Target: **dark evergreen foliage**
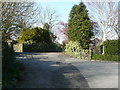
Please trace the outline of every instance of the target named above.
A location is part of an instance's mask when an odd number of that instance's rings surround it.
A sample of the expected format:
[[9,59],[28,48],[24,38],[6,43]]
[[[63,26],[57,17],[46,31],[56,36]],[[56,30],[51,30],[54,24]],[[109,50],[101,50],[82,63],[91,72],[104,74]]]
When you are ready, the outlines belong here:
[[27,28],[29,29],[24,29],[21,33],[21,34],[18,38],[18,42],[20,43],[24,43],[24,51],[27,52],[41,52],[56,51],[62,51],[62,48],[54,43],[52,41],[50,36],[50,32],[49,29],[48,24],[45,24],[43,28],[43,29],[39,27],[31,28],[33,29]]
[[120,40],[107,40],[103,43],[104,47],[105,54],[114,55],[119,55],[120,54],[120,50],[119,46],[120,44]]
[[93,35],[92,32],[92,23],[89,18],[87,9],[86,8],[86,7],[82,1],[79,5],[75,5],[73,6],[69,16],[68,27],[68,36],[69,40],[74,41],[78,41],[82,47],[83,49],[87,49],[89,48],[89,44],[91,36]]
[[19,80],[21,78],[23,69],[21,68],[23,68],[22,64],[17,62],[15,57],[15,53],[13,49],[9,46],[7,42],[2,42],[2,88],[9,88],[14,87],[16,83],[12,83],[12,79],[14,78],[15,80]]
[[45,23],[43,27],[43,29],[49,31],[50,27],[51,26],[47,23]]

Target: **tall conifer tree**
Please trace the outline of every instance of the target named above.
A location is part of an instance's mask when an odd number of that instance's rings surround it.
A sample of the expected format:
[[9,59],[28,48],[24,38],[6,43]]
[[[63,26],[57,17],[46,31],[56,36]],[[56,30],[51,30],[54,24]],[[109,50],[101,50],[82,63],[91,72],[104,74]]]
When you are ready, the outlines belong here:
[[84,49],[88,49],[89,47],[90,37],[91,39],[92,33],[92,24],[88,15],[88,11],[87,11],[86,7],[82,1],[79,5],[74,5],[71,11],[69,16],[68,27],[68,36],[69,40],[74,41],[78,41],[82,47]]

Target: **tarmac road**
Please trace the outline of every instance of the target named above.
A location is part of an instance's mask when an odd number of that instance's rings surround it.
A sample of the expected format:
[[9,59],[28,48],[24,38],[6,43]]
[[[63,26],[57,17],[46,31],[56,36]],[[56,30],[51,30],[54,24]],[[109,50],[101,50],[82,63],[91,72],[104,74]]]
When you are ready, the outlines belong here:
[[67,63],[70,63],[78,69],[80,69],[78,70],[82,72],[80,73],[84,76],[88,83],[90,88],[118,88],[118,62],[106,61],[97,61],[91,60],[93,61],[86,60],[82,60],[70,57],[63,54],[62,55],[61,57],[65,59],[63,60]]
[[61,53],[18,53],[17,57],[16,57],[19,62],[23,63],[23,64],[25,67],[25,71],[24,76],[22,80],[18,82],[16,88],[112,88],[118,88],[118,64],[117,62],[103,61],[94,61],[82,60],[70,57]]
[[17,83],[16,88],[89,88],[88,82],[86,80],[79,70],[77,68],[70,64],[63,62],[62,58],[58,57],[62,54],[60,53],[18,53],[17,58],[16,56],[18,62],[22,63],[25,67],[24,75],[22,80]]

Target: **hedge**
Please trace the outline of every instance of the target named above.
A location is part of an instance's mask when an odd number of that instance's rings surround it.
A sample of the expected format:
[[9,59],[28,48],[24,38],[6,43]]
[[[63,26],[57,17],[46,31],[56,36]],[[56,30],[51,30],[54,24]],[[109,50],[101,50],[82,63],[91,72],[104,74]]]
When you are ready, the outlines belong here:
[[[12,50],[10,46],[9,48],[9,44],[8,46],[7,42],[2,42],[2,69],[3,67],[2,72],[2,88],[7,88],[14,87],[16,83],[17,80],[21,78],[21,74],[22,70],[21,68],[23,68],[21,66],[23,65],[19,63],[18,63],[15,58],[15,53],[13,49]],[[13,80],[14,78],[14,82]]]
[[10,71],[8,70],[11,65],[15,60],[15,54],[13,50],[13,49],[10,48],[7,42],[2,42],[2,66],[4,69],[4,71]]
[[104,50],[105,54],[113,55],[117,55],[120,54],[120,49],[118,45],[120,45],[120,40],[106,40],[103,44],[104,46]]
[[105,60],[114,61],[118,61],[119,59],[119,55],[109,55],[103,54],[105,55],[97,54],[93,54],[92,57],[93,60]]
[[24,46],[24,50],[22,51],[27,52],[49,52],[53,51],[54,52],[61,52],[62,50],[62,48],[54,43],[52,43],[52,42],[48,44],[49,43],[43,42],[38,42],[40,43],[33,42],[35,43],[27,44],[29,43],[24,43],[23,48]]
[[107,40],[103,43],[104,49],[104,55],[100,54],[94,54],[92,55],[92,59],[97,60],[103,60],[114,61],[118,61],[119,60],[120,50],[119,46],[120,44],[120,40]]

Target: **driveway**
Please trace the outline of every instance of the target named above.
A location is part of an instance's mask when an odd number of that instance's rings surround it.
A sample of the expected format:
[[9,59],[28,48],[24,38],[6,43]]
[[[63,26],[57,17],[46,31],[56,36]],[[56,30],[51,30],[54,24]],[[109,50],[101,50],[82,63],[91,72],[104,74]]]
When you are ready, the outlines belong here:
[[64,58],[64,60],[66,63],[70,63],[78,69],[79,69],[87,81],[89,85],[90,88],[118,88],[118,64],[117,62],[105,61],[93,61],[95,60],[90,61],[86,60],[82,60],[70,57],[63,54],[61,57],[62,58]]

